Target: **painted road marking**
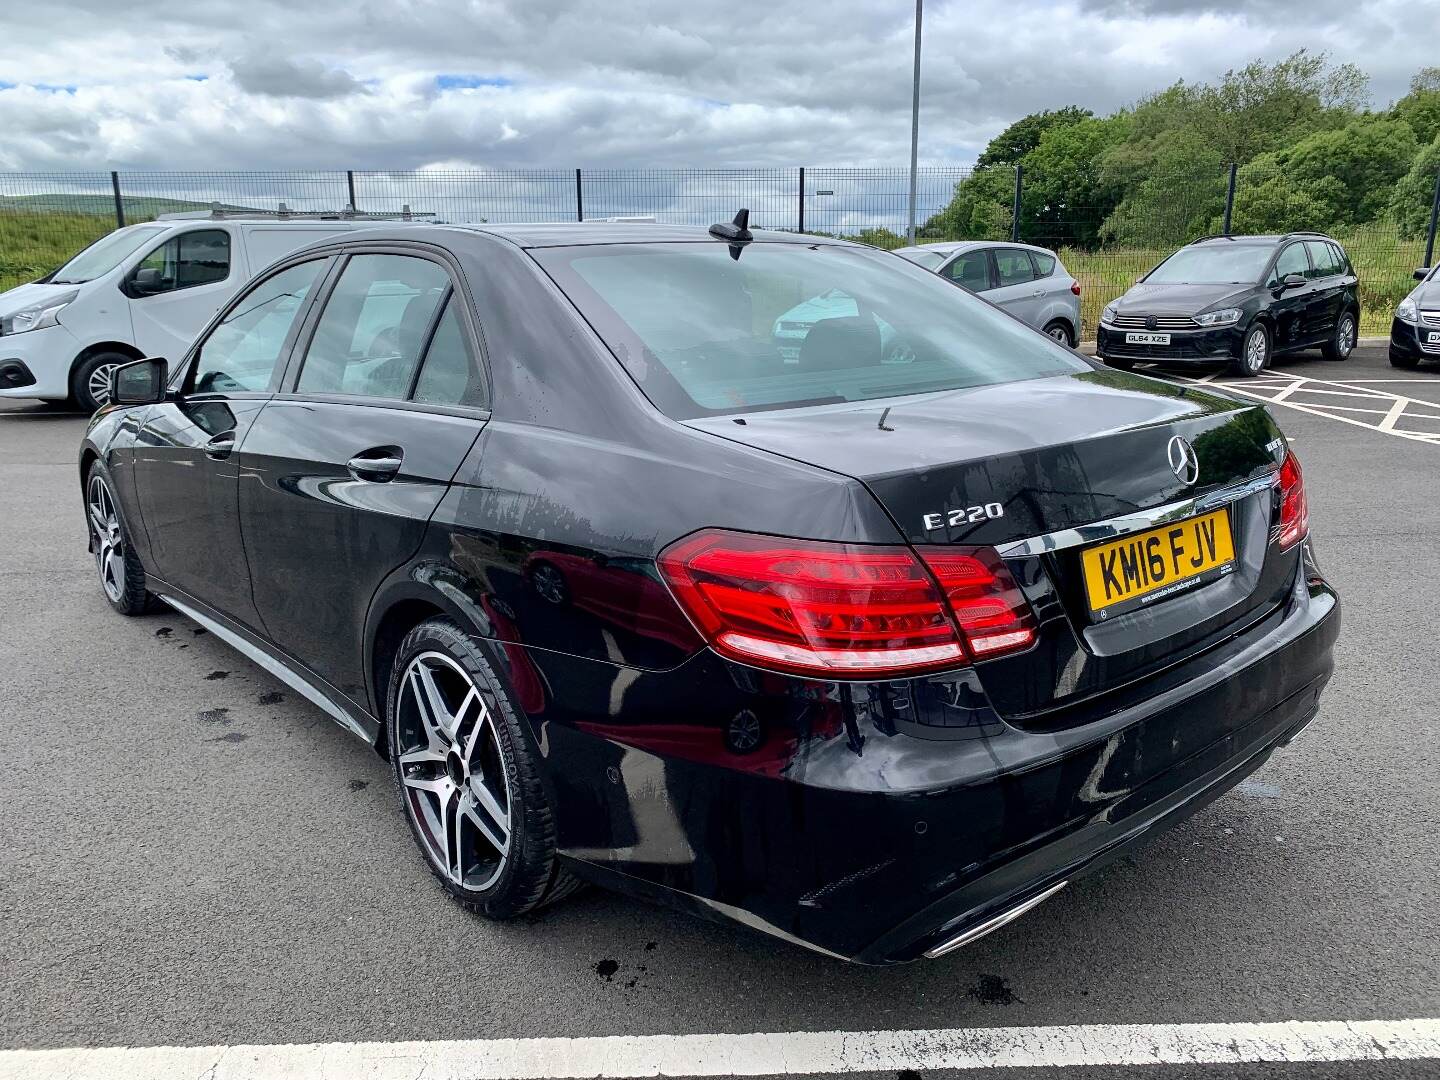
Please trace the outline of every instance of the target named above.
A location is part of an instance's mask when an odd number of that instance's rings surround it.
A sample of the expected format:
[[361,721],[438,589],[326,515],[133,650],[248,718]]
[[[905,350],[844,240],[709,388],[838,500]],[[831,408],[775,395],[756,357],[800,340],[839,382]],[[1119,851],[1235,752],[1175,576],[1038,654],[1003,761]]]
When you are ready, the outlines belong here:
[[[1440,445],[1440,432],[1415,430],[1412,424],[1440,419],[1440,403],[1367,387],[1354,383],[1318,379],[1281,372],[1267,372],[1254,379],[1216,379],[1214,374],[1200,379],[1172,373],[1169,377],[1186,383],[1211,385],[1263,402],[1410,440]],[[1352,402],[1357,398],[1378,406],[1372,410],[1357,406]],[[1354,416],[1351,412],[1379,418],[1373,421]],[[1350,399],[1352,404],[1340,405],[1334,398]]]
[[414,1080],[509,1080],[515,1078],[804,1075],[950,1069],[1321,1062],[1440,1059],[1440,1018],[1396,1020],[1150,1025],[1093,1025],[900,1031],[670,1035],[384,1043],[349,1043],[183,1047],[122,1047],[0,1051],[0,1080],[276,1080]]

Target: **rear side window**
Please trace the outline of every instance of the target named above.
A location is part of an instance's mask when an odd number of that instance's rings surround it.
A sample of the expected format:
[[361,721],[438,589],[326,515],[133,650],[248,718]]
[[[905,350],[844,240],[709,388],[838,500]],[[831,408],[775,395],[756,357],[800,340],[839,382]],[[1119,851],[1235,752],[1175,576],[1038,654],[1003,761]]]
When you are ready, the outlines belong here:
[[981,292],[990,288],[989,269],[989,257],[987,251],[983,250],[968,252],[957,257],[945,270],[945,275],[972,292]]
[[572,300],[657,408],[675,418],[866,400],[1091,371],[1068,350],[917,266],[882,253],[841,245],[756,242],[738,250],[737,260],[724,243],[598,245],[539,249],[530,252]]
[[1035,252],[1030,252],[1031,257],[1035,265],[1038,277],[1048,277],[1055,271],[1057,260],[1053,255]]
[[297,389],[300,393],[331,394],[400,399],[407,397],[432,326],[450,286],[449,276],[443,267],[427,259],[394,254],[363,254],[350,257],[328,299],[305,355]]
[[295,321],[305,307],[307,298],[327,260],[319,259],[290,267],[260,282],[243,295],[200,346],[191,382],[193,392],[263,391],[267,389]]
[[146,294],[175,291],[225,280],[230,274],[230,234],[224,230],[198,230],[178,234],[156,248],[143,259],[135,269],[155,271],[159,275],[146,290]]
[[478,361],[462,322],[458,297],[451,294],[426,353],[413,396],[413,400],[430,404],[481,407],[485,405],[484,385]]
[[1338,244],[1330,243],[1329,245],[1336,268],[1336,273],[1346,273],[1349,269],[1349,263],[1348,258]]
[[1332,276],[1340,272],[1340,267],[1336,260],[1333,246],[1323,241],[1307,241],[1306,245],[1312,265],[1309,276],[1313,278],[1320,278]]
[[1022,250],[1001,248],[994,251],[999,288],[1023,283],[1034,279],[1035,272],[1028,253]]

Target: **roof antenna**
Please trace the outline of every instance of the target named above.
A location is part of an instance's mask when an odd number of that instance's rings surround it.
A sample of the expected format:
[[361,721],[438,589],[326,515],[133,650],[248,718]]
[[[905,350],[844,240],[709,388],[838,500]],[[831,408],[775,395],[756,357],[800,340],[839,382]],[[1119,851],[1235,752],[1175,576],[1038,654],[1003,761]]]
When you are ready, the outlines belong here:
[[710,226],[708,232],[714,238],[727,241],[732,259],[738,260],[743,245],[752,241],[753,235],[748,227],[748,208],[741,208],[730,223],[717,223]]

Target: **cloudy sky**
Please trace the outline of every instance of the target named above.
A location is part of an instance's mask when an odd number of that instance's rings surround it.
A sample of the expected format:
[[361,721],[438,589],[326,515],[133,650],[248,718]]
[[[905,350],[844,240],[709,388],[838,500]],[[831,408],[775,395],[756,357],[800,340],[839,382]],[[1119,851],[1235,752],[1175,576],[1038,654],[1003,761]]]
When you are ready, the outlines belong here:
[[[0,169],[408,168],[449,164],[503,167],[902,165],[908,156],[912,6],[909,0],[359,0],[334,6],[289,0],[48,0],[28,17],[7,19],[0,54]],[[1303,45],[1366,69],[1377,105],[1404,93],[1411,74],[1434,57],[1440,0],[1231,0],[1069,0],[1023,3],[1006,0],[927,0],[921,157],[929,163],[970,163],[992,134],[1028,111],[1077,104],[1104,112],[1179,78],[1206,79],[1256,56],[1277,60]]]

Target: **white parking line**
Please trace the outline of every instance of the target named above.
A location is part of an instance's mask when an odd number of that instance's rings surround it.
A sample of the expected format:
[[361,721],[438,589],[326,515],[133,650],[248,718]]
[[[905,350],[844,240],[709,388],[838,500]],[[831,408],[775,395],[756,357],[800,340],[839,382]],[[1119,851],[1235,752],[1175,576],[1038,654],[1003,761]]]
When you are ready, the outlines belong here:
[[0,1051],[0,1080],[307,1080],[414,1080],[507,1080],[517,1078],[803,1075],[945,1069],[1216,1064],[1440,1059],[1440,1018],[1397,1020],[1151,1025],[1099,1025],[898,1031],[670,1035],[384,1043],[348,1043],[185,1047],[127,1047]]

